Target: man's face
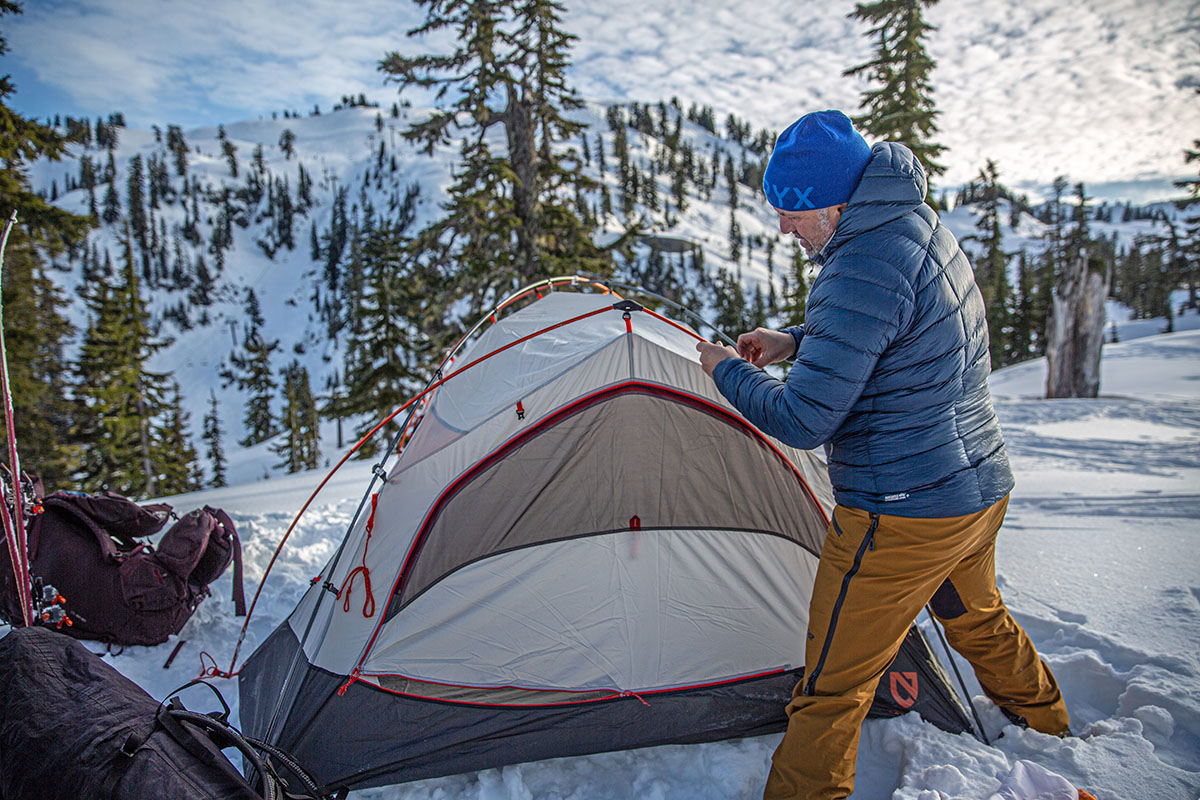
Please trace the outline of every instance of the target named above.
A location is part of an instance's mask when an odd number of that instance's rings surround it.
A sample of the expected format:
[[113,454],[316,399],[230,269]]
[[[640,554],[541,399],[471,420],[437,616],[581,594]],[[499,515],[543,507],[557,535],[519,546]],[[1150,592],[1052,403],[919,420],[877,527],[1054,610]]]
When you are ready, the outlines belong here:
[[832,236],[845,204],[836,206],[798,211],[787,211],[776,208],[782,233],[791,235],[798,239],[805,252],[810,258],[822,249]]

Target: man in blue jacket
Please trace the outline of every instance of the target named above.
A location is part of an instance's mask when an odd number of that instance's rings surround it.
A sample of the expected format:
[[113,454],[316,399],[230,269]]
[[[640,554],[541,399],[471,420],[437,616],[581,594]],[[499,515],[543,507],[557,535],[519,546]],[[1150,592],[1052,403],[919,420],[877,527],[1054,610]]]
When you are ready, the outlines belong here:
[[[920,609],[929,603],[945,627],[951,644],[972,663],[983,690],[1013,721],[1057,736],[1068,733],[1068,713],[1055,679],[1001,599],[994,577],[995,541],[1014,482],[987,385],[990,363],[984,306],[970,264],[951,233],[925,202],[926,180],[921,165],[905,145],[885,142],[871,148],[840,111],[804,115],[778,138],[764,177],[765,196],[779,215],[781,232],[793,234],[821,270],[809,293],[805,324],[776,332],[760,328],[739,337],[737,348],[699,343],[700,361],[724,396],[758,428],[797,448],[825,447],[837,503],[826,537],[811,599],[804,674],[787,709],[789,726],[774,756],[766,798],[846,798],[853,790],[858,735],[878,682]],[[794,362],[784,382],[771,377],[760,368],[790,358]]]

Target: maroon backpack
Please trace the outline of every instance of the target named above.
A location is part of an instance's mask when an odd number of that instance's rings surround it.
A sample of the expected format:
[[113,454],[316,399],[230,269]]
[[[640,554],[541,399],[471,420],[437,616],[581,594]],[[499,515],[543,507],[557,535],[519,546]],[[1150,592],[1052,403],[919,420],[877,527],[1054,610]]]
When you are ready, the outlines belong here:
[[[156,645],[179,631],[209,592],[208,586],[234,562],[233,595],[237,615],[245,615],[240,544],[233,523],[224,511],[207,507],[189,512],[172,525],[154,546],[143,540],[162,529],[172,514],[169,504],[141,505],[109,491],[95,496],[60,491],[42,498],[43,511],[29,524],[28,543],[31,577],[60,594],[69,622],[59,629],[77,638],[94,639],[126,645]],[[13,603],[6,591],[5,606]]]

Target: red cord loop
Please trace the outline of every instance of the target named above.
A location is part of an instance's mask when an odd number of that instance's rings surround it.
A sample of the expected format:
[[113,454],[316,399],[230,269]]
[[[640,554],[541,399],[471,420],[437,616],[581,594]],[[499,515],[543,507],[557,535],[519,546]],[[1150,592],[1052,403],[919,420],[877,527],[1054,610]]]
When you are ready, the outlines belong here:
[[338,592],[337,597],[341,600],[344,592],[343,609],[348,614],[350,610],[350,596],[355,576],[361,572],[364,579],[365,596],[362,613],[365,619],[373,616],[375,612],[375,603],[371,586],[370,573],[365,561],[367,551],[373,530],[379,495],[375,492],[371,499],[371,512],[365,525],[366,535],[362,558],[360,565],[350,572],[347,576]]

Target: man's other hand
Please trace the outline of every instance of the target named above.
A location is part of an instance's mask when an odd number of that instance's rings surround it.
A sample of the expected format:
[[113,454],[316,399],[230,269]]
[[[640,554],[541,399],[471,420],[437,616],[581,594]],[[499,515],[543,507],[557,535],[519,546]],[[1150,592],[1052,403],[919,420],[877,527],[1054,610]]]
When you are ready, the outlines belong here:
[[795,353],[796,347],[794,338],[786,332],[770,330],[760,327],[751,332],[741,334],[737,341],[737,354],[759,368],[790,358]]
[[697,342],[696,348],[700,353],[700,362],[706,374],[711,378],[716,365],[727,358],[739,358],[738,352],[726,345],[715,344],[705,341]]

